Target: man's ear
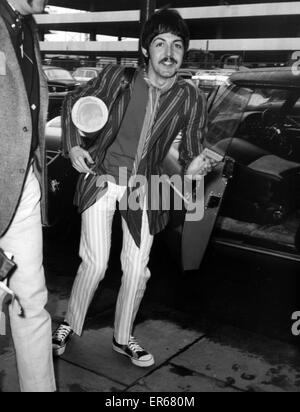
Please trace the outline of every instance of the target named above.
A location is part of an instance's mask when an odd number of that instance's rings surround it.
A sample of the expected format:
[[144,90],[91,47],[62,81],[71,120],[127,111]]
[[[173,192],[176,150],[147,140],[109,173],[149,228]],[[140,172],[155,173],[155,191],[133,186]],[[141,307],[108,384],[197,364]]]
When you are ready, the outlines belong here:
[[144,48],[142,46],[142,52],[144,56],[144,57],[148,58],[149,56],[148,55],[148,51]]

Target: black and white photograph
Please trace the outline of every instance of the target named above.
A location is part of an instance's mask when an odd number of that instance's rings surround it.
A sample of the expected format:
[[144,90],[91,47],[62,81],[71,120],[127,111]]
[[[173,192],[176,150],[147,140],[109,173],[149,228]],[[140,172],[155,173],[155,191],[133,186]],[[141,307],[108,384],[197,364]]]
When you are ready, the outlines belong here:
[[100,407],[126,407],[130,409],[172,407],[191,409],[202,406],[201,393],[282,392],[300,393],[300,0],[0,0],[0,393],[100,393]]

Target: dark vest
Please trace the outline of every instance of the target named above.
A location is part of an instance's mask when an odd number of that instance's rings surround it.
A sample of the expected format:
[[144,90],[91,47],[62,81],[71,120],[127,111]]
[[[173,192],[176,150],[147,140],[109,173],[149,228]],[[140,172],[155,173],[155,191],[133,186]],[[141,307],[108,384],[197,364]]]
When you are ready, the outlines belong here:
[[[145,117],[148,100],[148,87],[140,71],[133,86],[133,92],[123,120],[116,138],[112,144],[107,150],[103,165],[106,174],[113,176],[116,180],[117,184],[127,185],[129,179],[131,175],[136,155],[140,137]],[[119,179],[120,167],[127,171],[121,177],[121,182]]]

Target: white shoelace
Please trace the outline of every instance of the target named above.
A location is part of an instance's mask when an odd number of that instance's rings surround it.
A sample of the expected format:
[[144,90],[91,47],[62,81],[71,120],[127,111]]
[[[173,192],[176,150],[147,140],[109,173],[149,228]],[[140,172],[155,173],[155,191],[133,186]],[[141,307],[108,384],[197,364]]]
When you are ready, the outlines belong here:
[[134,352],[144,352],[144,350],[139,344],[135,338],[131,336],[129,340],[128,345],[129,349],[133,351]]
[[68,335],[71,331],[71,329],[70,327],[65,325],[61,325],[55,333],[53,338],[59,341],[63,341]]

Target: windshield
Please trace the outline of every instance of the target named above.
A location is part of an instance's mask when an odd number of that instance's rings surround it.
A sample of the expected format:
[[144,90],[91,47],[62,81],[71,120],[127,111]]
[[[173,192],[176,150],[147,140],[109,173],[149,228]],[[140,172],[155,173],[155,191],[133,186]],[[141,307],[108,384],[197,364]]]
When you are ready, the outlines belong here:
[[46,69],[45,72],[48,79],[49,80],[51,81],[56,80],[74,80],[71,74],[71,73],[66,70],[62,69]]
[[269,150],[289,159],[300,161],[300,155],[285,142],[292,133],[300,135],[300,111],[299,92],[295,92],[285,89],[263,88],[248,88],[232,85],[216,95],[210,111],[208,133],[206,139],[207,146],[213,146],[217,145],[218,149],[224,154],[229,150],[232,139],[238,138],[244,141],[248,141],[254,143],[262,149]]
[[97,76],[97,72],[92,70],[88,70],[86,73],[86,77],[91,78],[93,78]]
[[80,77],[84,77],[85,75],[85,70],[77,70],[72,74],[75,76]]
[[[247,106],[252,93],[251,89],[236,87],[238,86],[230,86],[221,93],[216,95],[212,108],[209,115],[208,128],[208,133],[206,137],[206,146],[213,146],[221,142],[229,139],[228,144],[230,143],[230,139],[233,137],[239,125],[245,109]],[[225,145],[219,147],[221,154],[225,154],[227,149],[226,143]]]

